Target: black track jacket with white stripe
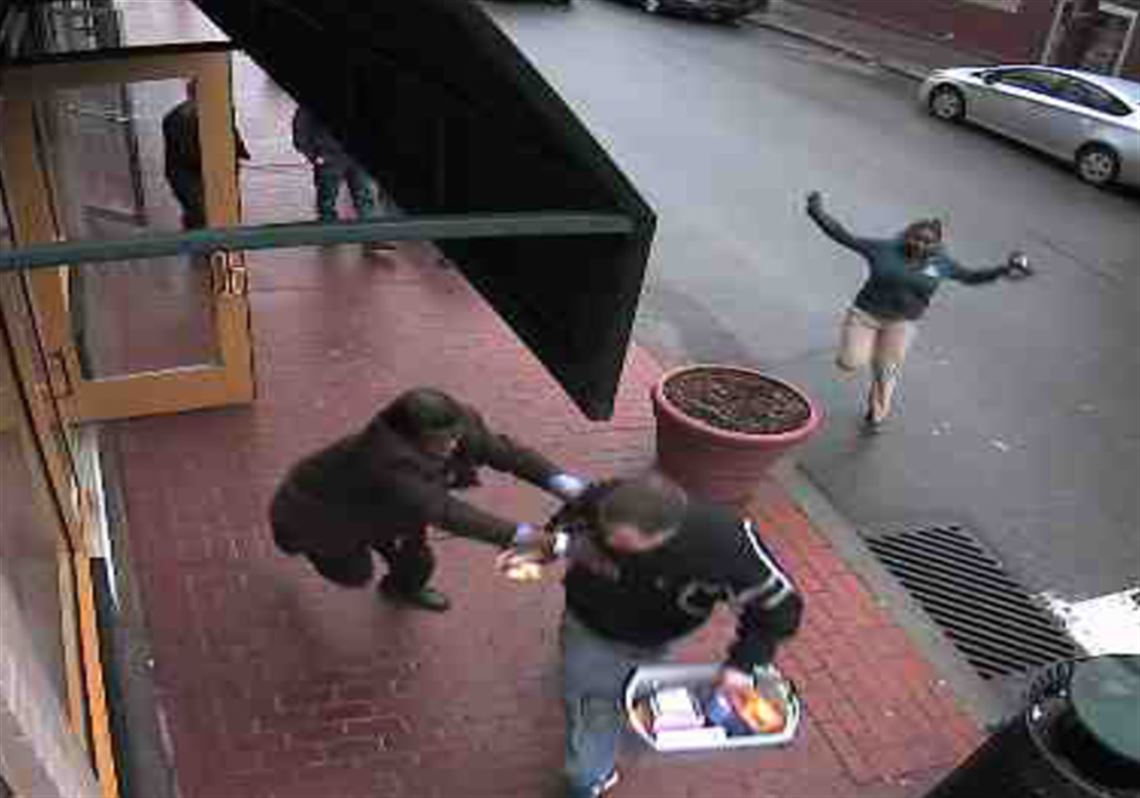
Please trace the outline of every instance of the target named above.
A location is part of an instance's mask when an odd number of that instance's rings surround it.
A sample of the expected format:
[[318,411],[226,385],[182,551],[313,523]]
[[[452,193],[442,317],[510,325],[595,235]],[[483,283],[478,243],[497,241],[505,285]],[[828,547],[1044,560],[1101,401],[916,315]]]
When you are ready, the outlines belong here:
[[606,639],[642,647],[659,647],[692,631],[708,620],[717,602],[726,602],[738,615],[737,637],[729,649],[728,664],[744,670],[771,662],[779,641],[796,633],[804,605],[789,576],[760,541],[754,522],[740,519],[726,508],[690,499],[681,528],[661,546],[644,553],[606,557],[617,568],[599,568],[587,557],[576,560],[571,549],[570,565],[565,578],[567,609],[585,626]]

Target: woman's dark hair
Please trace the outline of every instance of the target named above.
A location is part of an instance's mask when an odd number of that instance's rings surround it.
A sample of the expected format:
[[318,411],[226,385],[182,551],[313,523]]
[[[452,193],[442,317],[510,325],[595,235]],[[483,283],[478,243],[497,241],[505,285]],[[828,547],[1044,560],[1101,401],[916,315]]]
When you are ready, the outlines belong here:
[[548,528],[576,527],[581,531],[599,533],[616,524],[631,524],[647,535],[674,530],[680,526],[687,504],[687,497],[683,490],[669,479],[654,471],[636,478],[616,479],[594,483],[577,499],[564,506],[548,523]]
[[904,231],[904,237],[909,238],[914,234],[923,231],[927,231],[931,233],[936,241],[941,243],[943,236],[943,232],[941,220],[934,218],[915,220],[907,226]]
[[389,427],[406,438],[414,439],[435,433],[461,432],[465,416],[462,405],[445,393],[437,389],[422,387],[409,390],[400,395],[378,414]]

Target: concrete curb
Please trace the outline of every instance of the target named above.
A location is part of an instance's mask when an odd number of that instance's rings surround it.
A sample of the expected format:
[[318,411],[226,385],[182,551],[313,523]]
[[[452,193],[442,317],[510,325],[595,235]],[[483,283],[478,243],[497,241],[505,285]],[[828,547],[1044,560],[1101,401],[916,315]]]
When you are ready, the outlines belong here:
[[[974,722],[983,729],[995,726],[1017,708],[1009,697],[991,688],[973,671],[950,642],[917,604],[877,560],[861,539],[855,527],[795,463],[794,456],[777,463],[769,475],[786,491],[814,528],[829,541],[845,564],[867,584],[875,601],[904,632],[945,683]],[[662,373],[687,362],[682,358],[665,358],[634,340],[634,344]]]
[[790,459],[774,467],[771,475],[789,494],[811,523],[832,545],[839,556],[867,585],[876,601],[917,647],[924,658],[929,662],[969,716],[983,729],[994,727],[1018,707],[1009,698],[990,686],[978,676],[917,603],[885,569],[862,540],[854,525],[839,512],[830,501]]
[[742,22],[808,41],[818,45],[838,52],[884,70],[912,80],[920,82],[926,78],[928,71],[910,64],[884,59],[868,51],[850,45],[830,37],[756,15],[742,18]]

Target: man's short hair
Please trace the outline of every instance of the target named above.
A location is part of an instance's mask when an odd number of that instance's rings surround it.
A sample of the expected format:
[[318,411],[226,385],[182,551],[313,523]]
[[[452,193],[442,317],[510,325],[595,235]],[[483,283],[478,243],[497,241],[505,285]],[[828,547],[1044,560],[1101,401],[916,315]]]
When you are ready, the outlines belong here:
[[459,434],[463,431],[465,415],[461,404],[444,392],[433,388],[422,387],[406,391],[385,408],[380,414],[390,427],[407,438],[414,439],[437,434]]
[[639,477],[616,481],[611,488],[600,500],[597,514],[598,520],[603,526],[611,528],[619,524],[630,524],[648,535],[673,531],[680,526],[684,516],[687,500],[685,493],[677,484],[660,474],[654,472]]

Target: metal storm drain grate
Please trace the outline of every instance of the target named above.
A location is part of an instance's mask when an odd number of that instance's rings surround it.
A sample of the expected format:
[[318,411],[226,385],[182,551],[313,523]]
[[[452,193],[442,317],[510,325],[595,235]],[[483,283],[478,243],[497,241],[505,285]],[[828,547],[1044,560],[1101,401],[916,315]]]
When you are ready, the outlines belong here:
[[1028,672],[1047,664],[1081,654],[1058,623],[1009,577],[1002,566],[976,539],[959,525],[948,524],[886,532],[865,531],[865,539],[875,555],[926,611],[981,676],[986,679]]

